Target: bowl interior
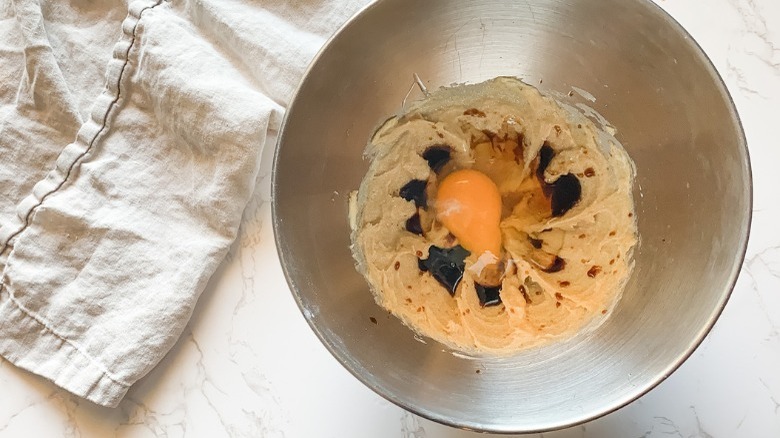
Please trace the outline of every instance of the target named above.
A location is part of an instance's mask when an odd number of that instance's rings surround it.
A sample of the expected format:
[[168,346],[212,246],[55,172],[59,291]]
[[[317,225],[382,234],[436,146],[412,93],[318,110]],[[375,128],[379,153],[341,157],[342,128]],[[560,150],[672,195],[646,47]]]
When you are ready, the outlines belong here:
[[[311,66],[289,110],[277,150],[273,187],[274,223],[277,243],[290,286],[309,323],[334,356],[362,381],[383,396],[425,417],[466,428],[501,432],[542,431],[586,421],[628,403],[668,376],[702,340],[724,306],[738,273],[747,241],[751,206],[750,172],[743,132],[728,93],[708,59],[685,31],[651,2],[642,0],[546,0],[542,1],[450,0],[381,0],[361,12],[333,38]],[[641,243],[635,252],[636,268],[622,298],[611,317],[599,329],[564,342],[524,352],[509,358],[465,358],[430,340],[418,341],[410,330],[377,306],[351,258],[347,206],[348,193],[357,188],[368,166],[361,154],[376,125],[399,110],[416,73],[429,88],[464,82],[477,82],[501,75],[515,75],[547,92],[559,92],[570,104],[587,104],[609,120],[637,166],[635,197]],[[565,96],[574,87],[587,91],[597,100],[590,102],[578,94]],[[409,99],[422,97],[415,88]]]

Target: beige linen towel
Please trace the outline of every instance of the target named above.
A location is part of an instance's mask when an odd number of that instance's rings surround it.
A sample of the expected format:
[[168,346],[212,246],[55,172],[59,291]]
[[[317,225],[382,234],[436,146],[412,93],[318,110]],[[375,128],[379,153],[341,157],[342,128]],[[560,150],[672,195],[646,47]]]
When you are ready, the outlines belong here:
[[255,184],[260,154],[270,130],[277,130],[284,109],[304,69],[329,34],[364,2],[195,0],[189,1],[74,1],[0,0],[0,279],[0,354],[12,363],[51,380],[68,391],[102,405],[116,406],[131,385],[153,368],[179,337],[203,288],[235,238],[242,213]]

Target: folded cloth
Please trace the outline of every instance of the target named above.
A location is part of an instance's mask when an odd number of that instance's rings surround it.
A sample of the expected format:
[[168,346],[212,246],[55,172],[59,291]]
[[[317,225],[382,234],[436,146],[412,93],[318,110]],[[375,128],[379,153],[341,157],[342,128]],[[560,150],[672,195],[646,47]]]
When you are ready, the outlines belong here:
[[181,334],[206,283],[236,237],[241,217],[255,185],[261,151],[270,132],[278,128],[281,116],[305,67],[325,40],[365,0],[251,1],[228,0],[134,1],[107,0],[103,2],[18,0],[0,3],[0,285],[0,354],[13,364],[49,379],[68,391],[104,406],[116,406],[131,385],[155,367]]

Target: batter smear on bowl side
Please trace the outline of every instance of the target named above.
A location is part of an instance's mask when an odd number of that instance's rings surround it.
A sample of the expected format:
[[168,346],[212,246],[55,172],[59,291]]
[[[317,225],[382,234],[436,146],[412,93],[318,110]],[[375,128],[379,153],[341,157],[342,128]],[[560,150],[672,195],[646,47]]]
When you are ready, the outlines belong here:
[[617,140],[584,117],[563,107],[516,78],[501,77],[479,84],[442,88],[382,125],[369,142],[366,153],[372,164],[351,201],[352,245],[358,268],[367,280],[377,302],[417,332],[463,352],[507,354],[555,340],[560,340],[603,322],[619,298],[633,267],[631,252],[638,239],[632,191],[634,171],[631,160]]

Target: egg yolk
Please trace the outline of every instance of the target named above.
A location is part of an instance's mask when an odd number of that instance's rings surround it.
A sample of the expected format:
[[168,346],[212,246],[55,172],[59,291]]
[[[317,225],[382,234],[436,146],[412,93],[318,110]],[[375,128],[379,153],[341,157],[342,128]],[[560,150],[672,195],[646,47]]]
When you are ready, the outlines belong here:
[[472,169],[462,169],[454,172],[445,177],[439,185],[435,208],[437,219],[459,239],[461,245],[473,254],[480,255],[487,251],[491,252],[495,257],[499,257],[501,246],[501,238],[500,225],[502,206],[501,196],[495,183],[487,175]]

